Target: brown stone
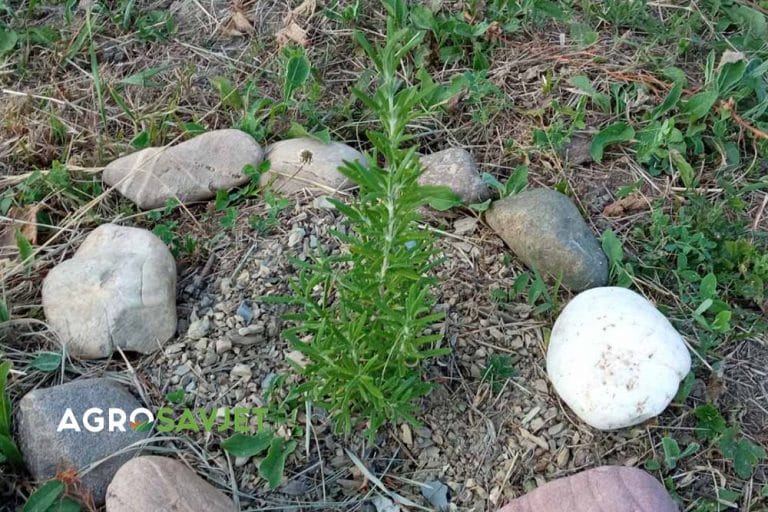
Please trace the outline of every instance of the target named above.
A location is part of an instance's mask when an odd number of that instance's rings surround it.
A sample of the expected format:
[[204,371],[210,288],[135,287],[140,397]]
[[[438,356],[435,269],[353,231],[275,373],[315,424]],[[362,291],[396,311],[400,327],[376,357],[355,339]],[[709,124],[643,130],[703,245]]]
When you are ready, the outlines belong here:
[[482,179],[476,162],[469,152],[461,148],[450,148],[420,158],[424,170],[419,179],[420,185],[437,185],[446,186],[459,196],[465,204],[478,203],[488,199],[491,194],[489,189]]
[[168,510],[188,512],[232,512],[236,510],[234,503],[225,495],[203,479],[181,462],[170,458],[157,456],[141,456],[133,459],[120,468],[107,489],[106,512],[144,512],[158,510]]
[[661,483],[644,471],[636,468],[620,466],[601,466],[550,482],[509,503],[497,512],[573,512],[578,511],[603,512],[678,512],[678,508]]
[[366,165],[366,159],[361,153],[346,144],[335,142],[328,144],[312,138],[306,137],[283,140],[275,143],[267,148],[266,157],[270,162],[270,170],[261,176],[261,185],[270,187],[280,194],[292,194],[304,191],[332,194],[337,191],[351,188],[355,184],[338,170],[346,162],[356,161]]
[[251,178],[242,171],[246,165],[258,166],[263,158],[263,150],[250,135],[235,129],[223,129],[205,133],[174,146],[166,147],[150,147],[119,158],[107,165],[103,173],[103,179],[106,184],[115,188],[142,209],[151,209],[165,206],[169,199],[176,199],[182,203],[186,203],[213,198],[220,189],[226,190],[247,183]]

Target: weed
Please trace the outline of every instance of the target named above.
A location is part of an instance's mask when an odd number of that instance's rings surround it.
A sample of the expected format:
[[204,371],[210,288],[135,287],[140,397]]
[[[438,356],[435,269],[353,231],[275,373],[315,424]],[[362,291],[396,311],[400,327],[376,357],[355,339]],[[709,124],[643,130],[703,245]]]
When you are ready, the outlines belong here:
[[430,348],[441,340],[441,335],[425,335],[424,330],[444,315],[432,311],[434,302],[431,292],[436,280],[427,276],[437,256],[431,234],[417,228],[418,207],[435,199],[455,200],[454,194],[442,187],[422,187],[415,182],[422,170],[414,147],[403,148],[413,137],[405,132],[408,125],[437,104],[445,100],[444,91],[428,80],[408,87],[398,78],[402,68],[408,72],[406,56],[422,42],[423,34],[400,26],[408,17],[405,2],[394,0],[385,4],[389,13],[386,42],[383,47],[374,46],[359,32],[356,39],[376,68],[380,82],[375,92],[355,90],[356,97],[379,117],[383,131],[369,131],[368,136],[374,148],[369,168],[357,163],[348,163],[339,170],[360,186],[358,198],[348,205],[336,200],[331,200],[352,226],[349,235],[336,234],[349,246],[349,255],[317,257],[312,263],[296,262],[300,269],[299,277],[291,283],[294,296],[271,299],[299,305],[302,311],[288,317],[298,323],[283,333],[308,359],[306,366],[298,368],[306,379],[298,388],[313,402],[326,409],[339,430],[349,433],[359,420],[366,419],[369,440],[384,422],[403,420],[416,424],[414,401],[429,392],[432,386],[422,380],[420,368],[424,359],[445,353],[445,349]]
[[[147,213],[146,216],[148,220],[155,222],[152,232],[167,245],[175,257],[181,254],[191,255],[195,253],[199,242],[189,233],[182,235],[178,233],[178,221],[167,219],[179,205],[178,201],[170,198],[162,210],[154,210]],[[164,218],[164,222],[159,222]]]
[[707,440],[710,444],[718,446],[724,457],[732,463],[734,470],[739,477],[746,480],[751,477],[757,465],[768,456],[765,449],[740,434],[737,426],[728,426],[725,420],[715,406],[710,403],[697,408],[694,412],[697,419],[697,435],[701,438]]
[[517,374],[517,370],[513,367],[511,357],[507,355],[492,355],[489,356],[487,365],[483,373],[481,382],[488,382],[491,388],[494,393],[500,393],[507,380],[512,378]]
[[276,435],[270,429],[265,429],[253,435],[236,434],[222,442],[222,448],[229,453],[237,457],[246,457],[257,456],[266,451],[266,456],[259,463],[259,475],[268,482],[271,489],[275,489],[281,482],[287,457],[295,450],[297,443],[292,440],[288,441]]
[[635,227],[633,237],[641,243],[642,255],[632,265],[638,275],[654,280],[674,291],[689,311],[686,315],[695,320],[695,325],[686,320],[685,330],[700,331],[699,338],[702,352],[707,353],[721,340],[723,334],[732,334],[731,324],[741,325],[748,334],[766,329],[761,312],[766,306],[766,284],[768,280],[768,256],[765,250],[767,239],[758,233],[750,233],[740,220],[742,206],[736,194],[728,201],[714,203],[703,197],[691,195],[688,204],[670,213],[658,208],[654,210],[648,224]]
[[8,464],[19,467],[22,465],[22,457],[12,437],[12,424],[11,419],[12,405],[7,390],[8,377],[11,367],[11,363],[7,361],[0,364],[0,464]]
[[517,276],[511,288],[507,290],[499,288],[491,290],[491,296],[493,300],[499,303],[512,302],[522,298],[525,302],[533,308],[533,315],[541,315],[545,313],[553,313],[557,311],[557,303],[559,283],[556,283],[554,289],[550,291],[540,273],[534,270],[530,272],[523,272]]
[[281,211],[290,206],[290,201],[286,198],[279,197],[270,191],[264,191],[264,200],[267,205],[267,211],[266,216],[258,216],[254,215],[249,218],[249,224],[254,230],[260,234],[265,235],[269,234],[273,228],[278,224],[278,215]]

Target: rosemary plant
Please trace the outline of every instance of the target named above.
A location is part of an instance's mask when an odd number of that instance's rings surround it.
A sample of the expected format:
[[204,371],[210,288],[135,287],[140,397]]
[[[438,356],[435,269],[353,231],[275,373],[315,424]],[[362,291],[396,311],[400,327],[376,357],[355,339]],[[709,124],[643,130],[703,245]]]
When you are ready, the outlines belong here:
[[403,420],[417,424],[414,414],[416,400],[428,393],[432,386],[423,379],[422,368],[424,359],[445,353],[445,349],[435,348],[442,335],[424,333],[428,327],[442,319],[444,314],[433,312],[435,301],[432,291],[436,281],[428,274],[439,257],[431,233],[418,227],[419,207],[425,203],[453,202],[455,197],[448,188],[420,186],[416,181],[422,170],[415,147],[407,145],[414,139],[406,130],[412,122],[427,113],[446,97],[445,90],[422,75],[419,85],[406,85],[399,75],[410,76],[407,56],[422,40],[423,34],[401,26],[405,2],[386,2],[389,12],[385,46],[374,46],[359,32],[355,37],[377,70],[378,84],[372,95],[359,89],[353,92],[379,119],[382,129],[366,134],[373,146],[368,165],[348,162],[339,170],[359,185],[359,196],[349,204],[333,201],[336,207],[346,218],[350,228],[348,234],[335,233],[349,250],[344,255],[322,256],[302,265],[299,275],[292,283],[293,296],[286,301],[300,305],[300,313],[288,317],[297,323],[283,333],[309,362],[300,369],[306,379],[300,387],[311,401],[327,410],[338,430],[348,433],[363,421],[370,439],[384,422]]

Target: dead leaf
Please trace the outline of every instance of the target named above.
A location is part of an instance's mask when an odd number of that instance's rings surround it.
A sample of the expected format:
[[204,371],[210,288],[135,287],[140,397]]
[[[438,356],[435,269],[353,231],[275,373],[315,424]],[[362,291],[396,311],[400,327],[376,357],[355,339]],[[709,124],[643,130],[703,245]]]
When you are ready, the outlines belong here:
[[311,16],[315,12],[317,5],[316,0],[305,0],[292,11],[291,15],[296,16]]
[[630,212],[648,209],[650,206],[647,200],[638,194],[634,194],[627,197],[621,198],[606,206],[603,211],[603,215],[609,217],[616,217]]
[[486,32],[485,36],[488,41],[492,43],[498,42],[503,39],[502,34],[502,30],[500,25],[498,21],[493,21],[489,26]]
[[232,7],[233,11],[228,20],[223,25],[221,30],[224,35],[230,37],[240,37],[246,35],[251,35],[255,33],[255,29],[252,22],[239,5],[234,4]]
[[305,48],[308,44],[308,41],[306,31],[294,21],[290,21],[286,26],[278,31],[275,36],[279,46],[284,46],[292,41]]
[[22,235],[33,245],[37,245],[37,225],[36,220],[39,209],[39,205],[33,205],[22,208],[11,208],[7,216],[9,220],[4,220],[0,221],[0,248],[12,247],[16,249],[16,229],[19,229]]

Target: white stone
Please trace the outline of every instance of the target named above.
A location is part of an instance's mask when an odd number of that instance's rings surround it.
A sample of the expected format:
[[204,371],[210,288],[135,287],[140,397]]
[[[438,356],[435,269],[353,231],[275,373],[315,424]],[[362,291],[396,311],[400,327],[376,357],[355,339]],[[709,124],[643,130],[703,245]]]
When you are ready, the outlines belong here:
[[605,430],[621,428],[641,423],[661,413],[675,396],[680,382],[690,370],[691,362],[690,355],[680,335],[665,317],[647,300],[635,292],[620,287],[598,287],[580,293],[564,308],[554,324],[547,353],[547,372],[556,391],[567,405],[584,421],[595,428]]
[[252,137],[246,133],[235,129],[223,129],[205,133],[174,146],[147,148],[122,157],[110,163],[103,172],[103,179],[106,184],[112,186],[143,209],[164,207],[169,199],[176,199],[183,203],[213,198],[219,189],[228,189],[247,183],[251,178],[242,171],[246,165],[259,166],[265,153]]
[[86,359],[108,357],[118,347],[125,351],[134,351],[146,354],[156,350],[175,333],[177,318],[175,304],[176,280],[176,266],[172,255],[163,242],[148,230],[105,224],[94,230],[84,241],[71,259],[63,261],[52,269],[43,281],[42,300],[47,322],[72,355]]
[[359,152],[346,144],[335,142],[327,144],[313,138],[296,138],[277,142],[268,147],[266,157],[270,162],[270,170],[261,176],[261,185],[268,185],[279,193],[290,194],[307,189],[326,194],[349,188],[354,184],[337,170],[346,161],[354,161],[365,162],[365,157]]

